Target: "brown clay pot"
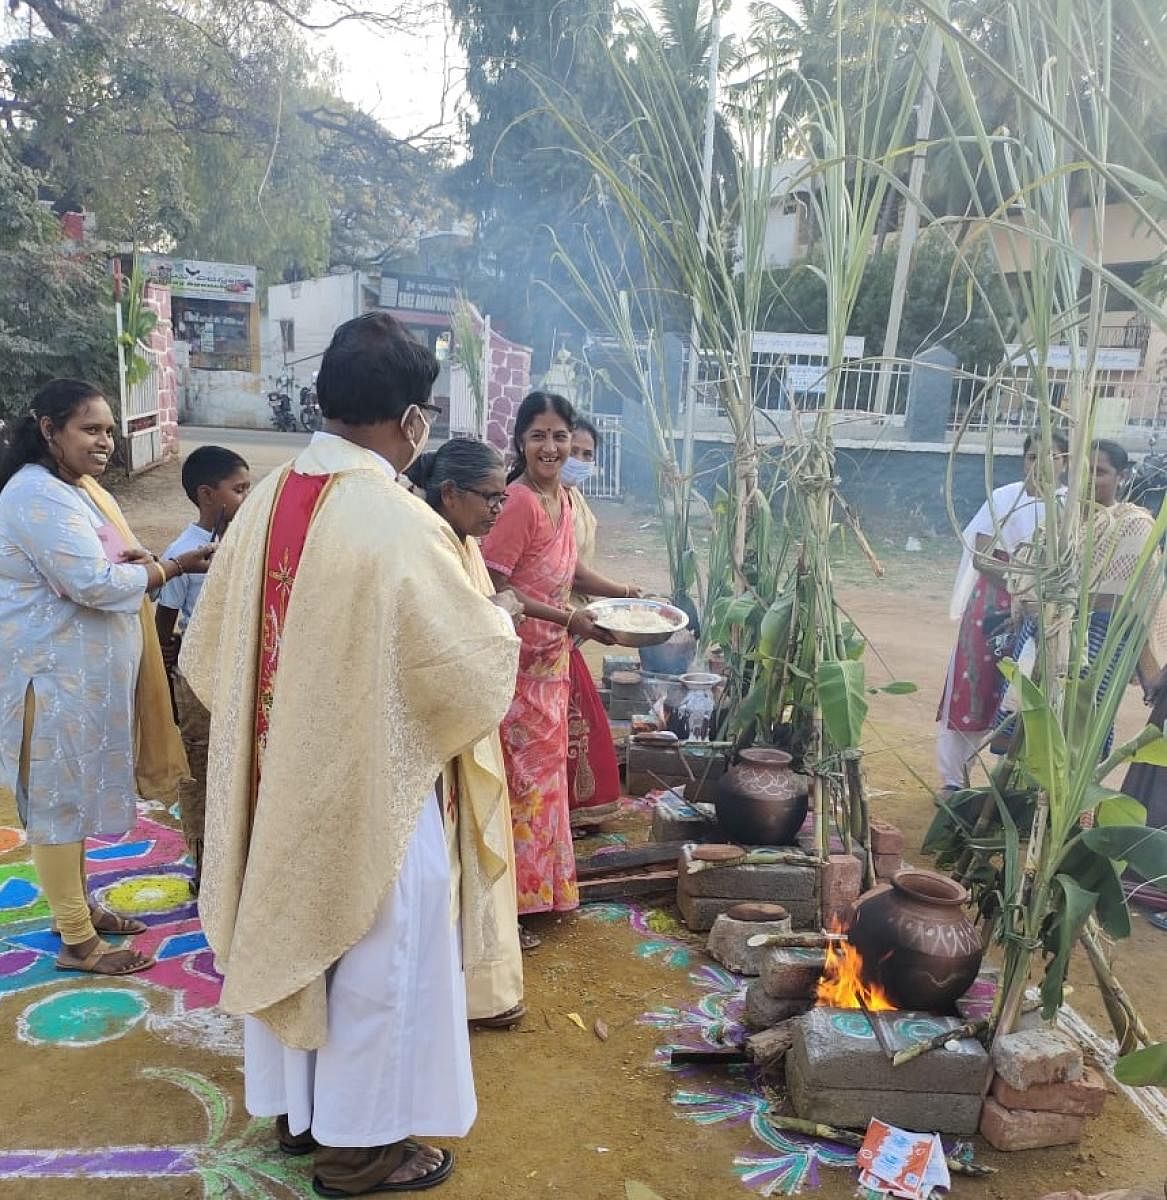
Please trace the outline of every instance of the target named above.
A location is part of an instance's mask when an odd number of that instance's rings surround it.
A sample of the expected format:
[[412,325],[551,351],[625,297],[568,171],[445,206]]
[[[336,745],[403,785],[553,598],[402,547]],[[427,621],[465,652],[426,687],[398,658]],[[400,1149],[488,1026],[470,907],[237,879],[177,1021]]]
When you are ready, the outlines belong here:
[[729,837],[752,846],[780,846],[793,844],[808,811],[808,787],[806,779],[791,771],[791,755],[781,750],[754,748],[742,751],[719,783],[715,801],[718,823]]
[[873,890],[856,903],[848,939],[862,957],[869,982],[877,983],[896,1006],[908,1010],[947,1014],[976,978],[983,952],[980,936],[963,908],[969,897],[964,886],[944,875],[926,870],[910,868],[899,871],[888,886]]

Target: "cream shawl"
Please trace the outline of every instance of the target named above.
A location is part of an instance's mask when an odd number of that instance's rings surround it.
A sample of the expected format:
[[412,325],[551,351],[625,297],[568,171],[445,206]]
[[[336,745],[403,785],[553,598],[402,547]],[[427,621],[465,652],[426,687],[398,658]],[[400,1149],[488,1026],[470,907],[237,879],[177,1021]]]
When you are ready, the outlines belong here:
[[[569,492],[577,550],[578,563],[588,568],[592,568],[596,550],[597,519],[579,488],[571,488]],[[572,606],[583,607],[590,603],[590,598],[574,591],[571,597]]]
[[[491,889],[504,874],[511,858],[507,845],[512,833],[505,767],[498,729],[493,730],[450,763],[446,771],[457,772],[459,809],[458,830],[461,871],[460,892],[464,966],[468,978],[476,967],[504,957]],[[488,598],[495,590],[476,540],[460,541],[465,569],[474,586]]]
[[508,617],[471,585],[455,535],[434,512],[388,477],[378,457],[341,439],[314,442],[294,462],[297,472],[337,475],[309,530],[286,616],[261,781],[252,816],[254,709],[263,565],[269,524],[281,471],[264,480],[241,509],[215,558],[181,653],[181,670],[212,715],[207,775],[206,846],[199,914],[224,981],[220,1005],[229,1013],[258,1015],[288,1047],[315,1050],[327,1039],[325,971],[365,934],[396,879],[424,802],[445,764],[498,726],[513,698],[519,643]]

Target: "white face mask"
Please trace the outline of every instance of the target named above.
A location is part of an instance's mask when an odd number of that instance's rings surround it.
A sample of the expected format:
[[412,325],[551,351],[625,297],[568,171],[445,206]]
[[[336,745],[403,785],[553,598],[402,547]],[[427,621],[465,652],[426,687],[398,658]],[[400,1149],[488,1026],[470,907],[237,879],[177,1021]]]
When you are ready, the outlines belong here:
[[577,487],[581,485],[595,473],[595,463],[569,457],[563,465],[561,479],[564,486],[571,487]]

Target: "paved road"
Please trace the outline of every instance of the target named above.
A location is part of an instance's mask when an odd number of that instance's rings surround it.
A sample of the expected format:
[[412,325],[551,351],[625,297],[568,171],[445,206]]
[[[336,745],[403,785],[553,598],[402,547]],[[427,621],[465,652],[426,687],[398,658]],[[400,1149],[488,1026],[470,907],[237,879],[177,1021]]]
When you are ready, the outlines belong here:
[[296,455],[300,449],[308,443],[309,435],[302,433],[282,433],[272,430],[231,429],[183,425],[179,429],[181,452],[184,457],[197,447],[209,444],[225,446],[234,450],[245,458],[252,469],[253,478],[258,479]]

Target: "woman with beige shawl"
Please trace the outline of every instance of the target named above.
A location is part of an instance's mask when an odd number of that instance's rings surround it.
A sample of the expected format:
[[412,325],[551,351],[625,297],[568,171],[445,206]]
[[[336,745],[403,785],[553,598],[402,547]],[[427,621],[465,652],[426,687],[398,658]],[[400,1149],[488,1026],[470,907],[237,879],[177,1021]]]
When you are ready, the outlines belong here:
[[[449,764],[443,774],[447,836],[450,841],[454,902],[460,905],[463,954],[467,985],[467,1014],[472,1024],[484,1028],[510,1028],[524,1017],[522,956],[518,932],[514,853],[505,768],[497,729]],[[506,499],[505,466],[501,454],[485,443],[458,438],[443,445],[436,453],[423,455],[406,474],[410,482],[458,536],[466,569],[474,585],[484,594],[503,602],[510,596],[507,612],[521,615],[521,604],[509,593],[496,594],[476,540],[491,530]],[[484,860],[495,864],[489,872],[482,870]]]

